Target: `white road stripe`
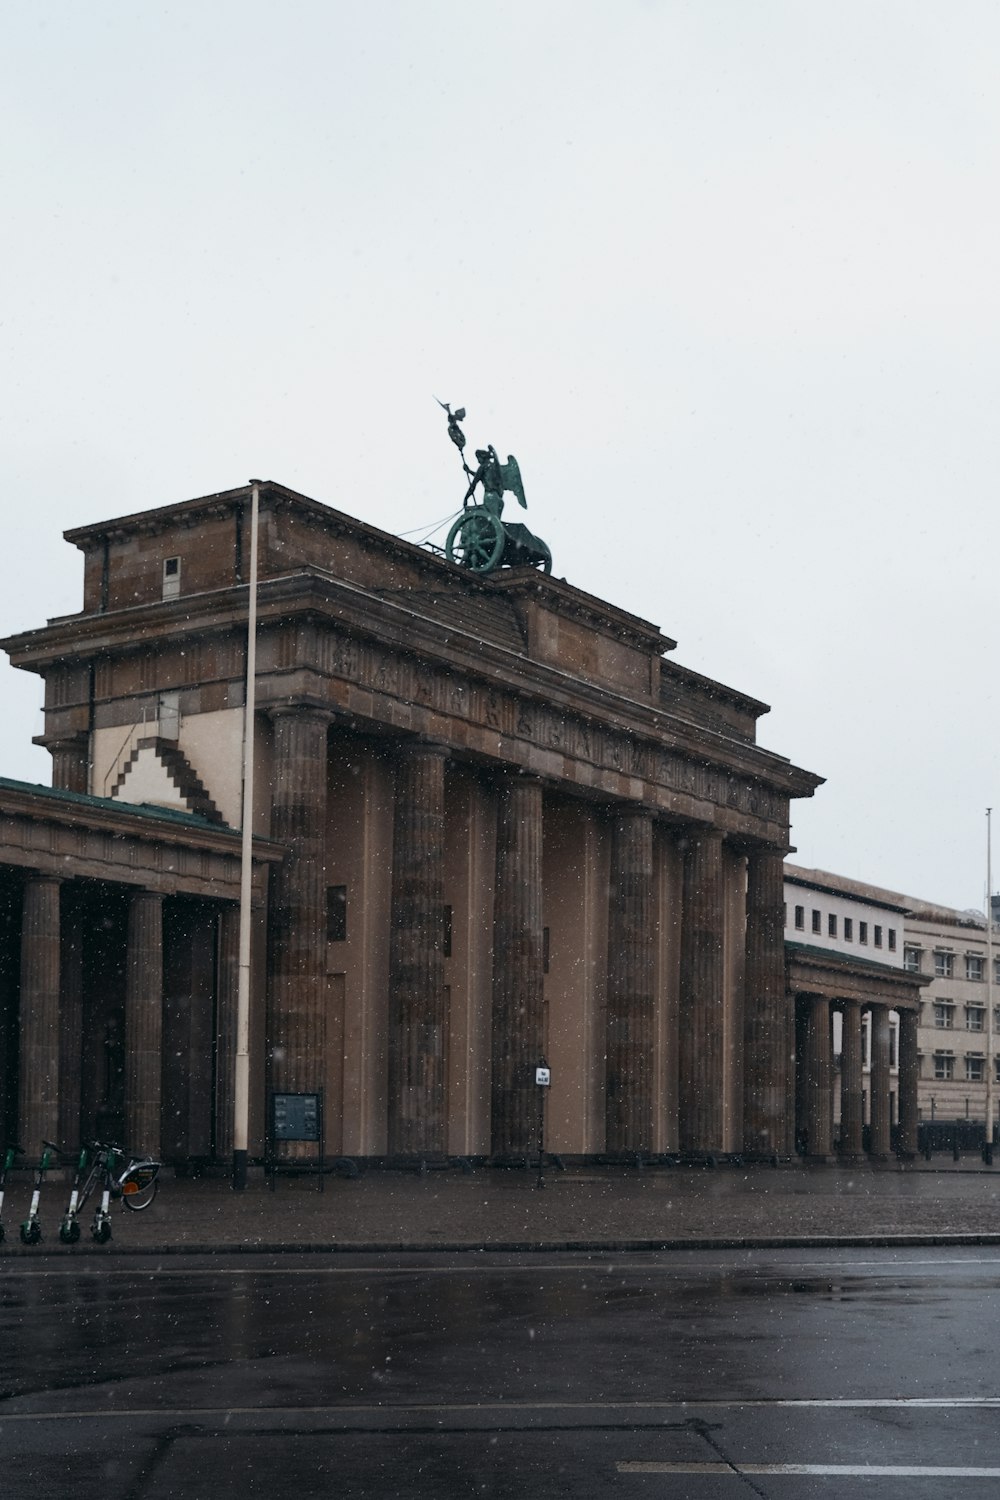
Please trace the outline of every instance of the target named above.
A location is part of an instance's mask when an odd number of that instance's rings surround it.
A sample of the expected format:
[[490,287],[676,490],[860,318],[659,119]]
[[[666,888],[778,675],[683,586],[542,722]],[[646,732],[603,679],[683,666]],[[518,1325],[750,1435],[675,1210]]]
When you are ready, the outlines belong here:
[[[691,1274],[684,1268],[628,1262],[540,1262],[524,1265],[485,1264],[477,1261],[448,1266],[405,1264],[393,1266],[283,1266],[191,1267],[157,1264],[153,1271],[140,1264],[129,1267],[110,1266],[107,1261],[91,1264],[82,1258],[69,1265],[57,1268],[21,1267],[9,1262],[5,1275],[23,1278],[76,1278],[88,1274],[136,1278],[189,1277],[230,1277],[271,1275],[294,1276],[464,1276],[472,1274],[572,1274],[617,1275],[626,1272],[684,1278]],[[855,1267],[878,1267],[888,1274],[909,1267],[990,1266],[1000,1270],[1000,1257],[900,1261],[789,1262],[749,1266],[720,1264],[719,1269],[778,1277],[793,1270],[837,1270],[844,1276]],[[698,1270],[709,1270],[715,1267],[699,1265]],[[255,1252],[266,1258],[268,1251]],[[149,1257],[143,1257],[148,1268]],[[446,1251],[429,1253],[450,1254]]]
[[0,1422],[105,1418],[109,1419],[158,1418],[210,1418],[240,1416],[302,1415],[355,1420],[366,1417],[469,1415],[493,1416],[532,1413],[598,1415],[603,1412],[628,1414],[677,1412],[685,1414],[701,1411],[804,1408],[867,1409],[905,1408],[920,1409],[1000,1409],[1000,1397],[941,1398],[720,1400],[617,1402],[577,1402],[513,1401],[453,1403],[391,1403],[317,1406],[271,1405],[228,1407],[73,1409],[32,1412],[7,1412],[0,1407]]
[[616,1463],[618,1473],[687,1475],[728,1474],[736,1476],[779,1476],[783,1475],[872,1478],[876,1477],[951,1478],[1000,1478],[1000,1467],[885,1465],[768,1464],[722,1463],[718,1462],[694,1463],[665,1463],[637,1461]]

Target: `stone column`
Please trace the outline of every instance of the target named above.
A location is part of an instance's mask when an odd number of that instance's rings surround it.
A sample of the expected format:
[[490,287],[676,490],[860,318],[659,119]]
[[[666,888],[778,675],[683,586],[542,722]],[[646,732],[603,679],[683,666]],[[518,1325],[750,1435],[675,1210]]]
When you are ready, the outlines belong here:
[[60,880],[46,876],[30,875],[24,883],[21,934],[20,989],[19,1090],[18,1129],[21,1143],[30,1158],[37,1157],[42,1139],[54,1139],[59,1127],[60,1021]]
[[544,1049],[542,945],[542,785],[537,779],[512,775],[501,786],[499,796],[493,956],[491,1133],[494,1157],[526,1156],[537,1142],[538,1102],[533,1070]]
[[130,900],[127,928],[125,1015],[125,1119],[127,1148],[157,1155],[161,1149],[162,1031],[163,999],[163,929],[162,896],[138,890]]
[[783,851],[770,848],[751,851],[748,859],[746,951],[744,1012],[744,1151],[751,1156],[785,1156],[791,1153],[794,1124],[787,1111],[788,1075],[790,1057],[788,1005],[785,978],[783,923]]
[[606,1089],[605,1093],[606,1143],[608,1152],[649,1152],[653,1145],[654,905],[653,876],[653,816],[645,810],[636,808],[619,811],[612,825],[611,873],[608,924],[608,977],[605,1052]]
[[805,1084],[806,1156],[812,1160],[826,1161],[831,1153],[831,1020],[829,999],[813,995],[809,1008],[806,1037]]
[[52,755],[52,787],[85,794],[89,792],[89,735],[81,734],[61,739],[45,741],[46,747]]
[[71,901],[61,920],[60,992],[60,1095],[58,1140],[70,1150],[75,1149],[81,1138],[81,1103],[81,1087],[83,1064],[83,965],[82,961],[83,921],[79,907]]
[[443,1155],[446,1150],[446,1039],[447,1025],[443,945],[444,775],[447,751],[440,746],[411,743],[401,747],[394,808],[390,954],[388,1080],[388,1147],[390,1154]]
[[846,1161],[859,1161],[863,1155],[863,1047],[861,1001],[844,999],[841,1003],[842,1012],[840,1156]]
[[710,829],[692,832],[684,860],[680,977],[679,1076],[679,1142],[682,1153],[710,1153],[723,1149],[723,1055],[725,987],[724,939],[724,890],[721,833]]
[[875,1004],[870,1007],[872,1032],[871,1051],[871,1075],[870,1154],[877,1159],[887,1159],[890,1153],[890,1077],[889,1010],[885,1004]]
[[321,1091],[326,1073],[325,981],[326,961],[326,886],[325,853],[327,785],[327,732],[331,715],[326,711],[306,706],[274,710],[272,837],[289,851],[271,876],[270,1014],[271,1088],[285,1093]]
[[239,907],[233,903],[220,907],[218,923],[216,1018],[216,1059],[214,1145],[216,1160],[231,1161],[233,1150],[235,1073],[238,989],[239,977]]
[[899,1014],[899,1063],[898,1086],[899,1130],[899,1152],[901,1156],[911,1158],[916,1156],[918,1148],[918,1088],[919,1068],[918,1045],[918,1011],[914,1009],[900,1009]]

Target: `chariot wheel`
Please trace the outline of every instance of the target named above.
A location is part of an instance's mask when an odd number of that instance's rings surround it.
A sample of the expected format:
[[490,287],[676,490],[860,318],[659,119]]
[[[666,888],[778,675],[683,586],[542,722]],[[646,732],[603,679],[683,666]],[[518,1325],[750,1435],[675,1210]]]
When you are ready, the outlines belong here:
[[456,519],[448,533],[445,545],[446,556],[451,561],[472,571],[487,573],[498,565],[503,553],[506,539],[502,522],[488,510],[478,507],[464,513]]

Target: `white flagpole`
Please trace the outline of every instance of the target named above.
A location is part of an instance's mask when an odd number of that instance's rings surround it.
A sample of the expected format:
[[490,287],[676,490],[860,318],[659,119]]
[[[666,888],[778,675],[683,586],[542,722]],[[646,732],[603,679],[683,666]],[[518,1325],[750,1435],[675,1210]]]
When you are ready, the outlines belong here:
[[238,990],[237,1004],[232,1185],[235,1191],[245,1190],[247,1182],[249,1127],[249,1019],[250,1013],[252,848],[257,610],[259,481],[251,480],[250,562],[243,748],[243,780]]
[[987,828],[987,868],[986,923],[987,1011],[986,1046],[985,1158],[988,1164],[992,1162],[992,1153],[994,1122],[993,998],[992,889],[991,858],[991,808],[986,809]]

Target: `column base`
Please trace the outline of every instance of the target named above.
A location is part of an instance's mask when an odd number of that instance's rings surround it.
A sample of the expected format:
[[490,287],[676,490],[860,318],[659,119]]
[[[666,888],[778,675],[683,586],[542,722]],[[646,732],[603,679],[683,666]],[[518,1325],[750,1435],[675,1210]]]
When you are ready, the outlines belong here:
[[834,1164],[836,1160],[832,1153],[804,1153],[801,1158],[803,1163],[809,1165],[827,1165]]
[[862,1149],[855,1151],[843,1151],[837,1153],[837,1160],[838,1164],[846,1166],[858,1166],[866,1164],[868,1158]]

